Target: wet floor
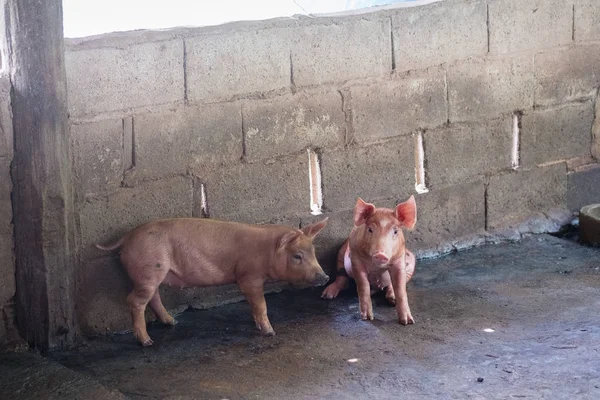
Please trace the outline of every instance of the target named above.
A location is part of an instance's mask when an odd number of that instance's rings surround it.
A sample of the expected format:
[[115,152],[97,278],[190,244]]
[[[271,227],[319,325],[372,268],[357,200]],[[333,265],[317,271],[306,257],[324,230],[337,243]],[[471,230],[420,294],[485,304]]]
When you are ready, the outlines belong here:
[[151,324],[149,332],[156,344],[150,348],[139,347],[130,334],[96,338],[75,350],[54,353],[45,358],[26,353],[0,356],[0,398],[22,399],[45,398],[216,399],[331,399],[364,398],[383,399],[403,397],[472,399],[551,398],[600,399],[600,250],[581,246],[573,242],[545,235],[530,237],[518,243],[485,246],[435,260],[418,261],[416,276],[409,286],[409,300],[417,325],[405,327],[398,324],[394,308],[387,306],[382,296],[375,299],[375,321],[359,321],[357,296],[353,290],[333,301],[320,300],[318,289],[267,295],[269,317],[278,336],[267,338],[257,335],[246,302],[203,311],[189,311],[178,316],[179,325],[171,328]]

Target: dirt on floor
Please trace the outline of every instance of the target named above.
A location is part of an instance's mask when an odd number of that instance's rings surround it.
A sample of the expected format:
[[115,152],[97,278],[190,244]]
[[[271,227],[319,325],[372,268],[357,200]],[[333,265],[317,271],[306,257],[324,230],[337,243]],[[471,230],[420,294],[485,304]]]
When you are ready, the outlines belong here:
[[405,327],[398,324],[394,308],[387,305],[382,295],[375,298],[375,321],[366,322],[358,319],[358,302],[354,287],[337,300],[327,301],[319,299],[320,289],[289,291],[267,296],[269,315],[277,336],[265,338],[256,332],[248,306],[245,302],[202,311],[188,311],[178,316],[179,325],[169,328],[152,323],[149,332],[156,344],[150,348],[141,348],[130,334],[107,336],[91,339],[76,349],[52,353],[43,357],[32,352],[0,355],[0,399],[117,399],[336,399],[359,398],[384,399],[408,396],[439,399],[600,398],[600,250],[548,235],[529,237],[520,242],[485,246],[433,260],[418,261],[416,274],[409,286],[409,300],[417,324]]

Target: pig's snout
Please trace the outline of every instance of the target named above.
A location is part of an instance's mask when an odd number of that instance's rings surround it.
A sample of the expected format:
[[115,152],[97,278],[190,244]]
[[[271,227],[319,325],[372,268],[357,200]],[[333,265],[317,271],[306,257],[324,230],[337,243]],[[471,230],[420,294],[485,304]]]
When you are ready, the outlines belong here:
[[313,281],[313,284],[317,286],[321,286],[326,284],[329,280],[330,279],[328,275],[323,272],[319,272],[321,273],[318,273]]
[[389,257],[383,253],[382,252],[378,252],[372,256],[373,261],[379,264],[387,264],[389,261]]

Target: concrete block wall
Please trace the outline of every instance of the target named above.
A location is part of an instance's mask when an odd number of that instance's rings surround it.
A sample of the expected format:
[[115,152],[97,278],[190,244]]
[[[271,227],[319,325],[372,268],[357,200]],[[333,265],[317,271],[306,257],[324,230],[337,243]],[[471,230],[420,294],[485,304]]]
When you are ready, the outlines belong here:
[[14,319],[13,298],[15,294],[15,280],[14,245],[12,219],[12,205],[11,201],[12,183],[10,169],[13,156],[13,140],[12,115],[10,97],[11,84],[8,77],[0,73],[0,351],[8,346],[11,339],[15,336],[14,325]]
[[[78,280],[79,321],[86,334],[128,328],[128,317],[124,301],[129,284],[115,257],[96,250],[93,243],[110,242],[137,225],[155,218],[205,216],[255,223],[282,223],[300,227],[328,215],[331,221],[316,243],[325,268],[332,269],[335,252],[352,228],[352,209],[357,197],[389,207],[415,193],[418,210],[417,230],[407,234],[409,246],[423,256],[484,242],[497,235],[513,238],[523,232],[546,230],[561,223],[582,204],[600,200],[592,182],[600,180],[600,131],[598,91],[600,84],[600,2],[593,0],[447,0],[425,5],[400,7],[345,16],[302,17],[228,24],[217,27],[129,32],[67,41],[67,69],[81,252]],[[240,297],[234,287],[215,289],[165,290],[168,309],[210,305]],[[554,222],[546,225],[527,222],[536,217]],[[310,214],[314,202],[324,215]]]

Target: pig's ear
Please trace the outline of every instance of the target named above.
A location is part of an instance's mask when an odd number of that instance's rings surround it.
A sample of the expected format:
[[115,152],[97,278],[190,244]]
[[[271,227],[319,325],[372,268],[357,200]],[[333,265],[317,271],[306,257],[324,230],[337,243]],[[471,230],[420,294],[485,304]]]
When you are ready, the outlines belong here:
[[312,238],[314,238],[321,230],[325,228],[326,224],[327,224],[328,218],[326,218],[321,221],[307,226],[301,229],[304,234]]
[[358,198],[357,201],[354,212],[354,222],[355,226],[359,226],[365,223],[365,222],[373,213],[376,207],[372,204],[364,202],[361,198]]
[[403,226],[412,231],[416,223],[416,204],[413,194],[411,197],[406,201],[397,205],[395,211],[395,215],[397,219],[401,221]]
[[282,236],[279,242],[279,248],[283,247],[292,242],[296,239],[302,234],[301,232],[297,230],[293,230],[288,232]]

